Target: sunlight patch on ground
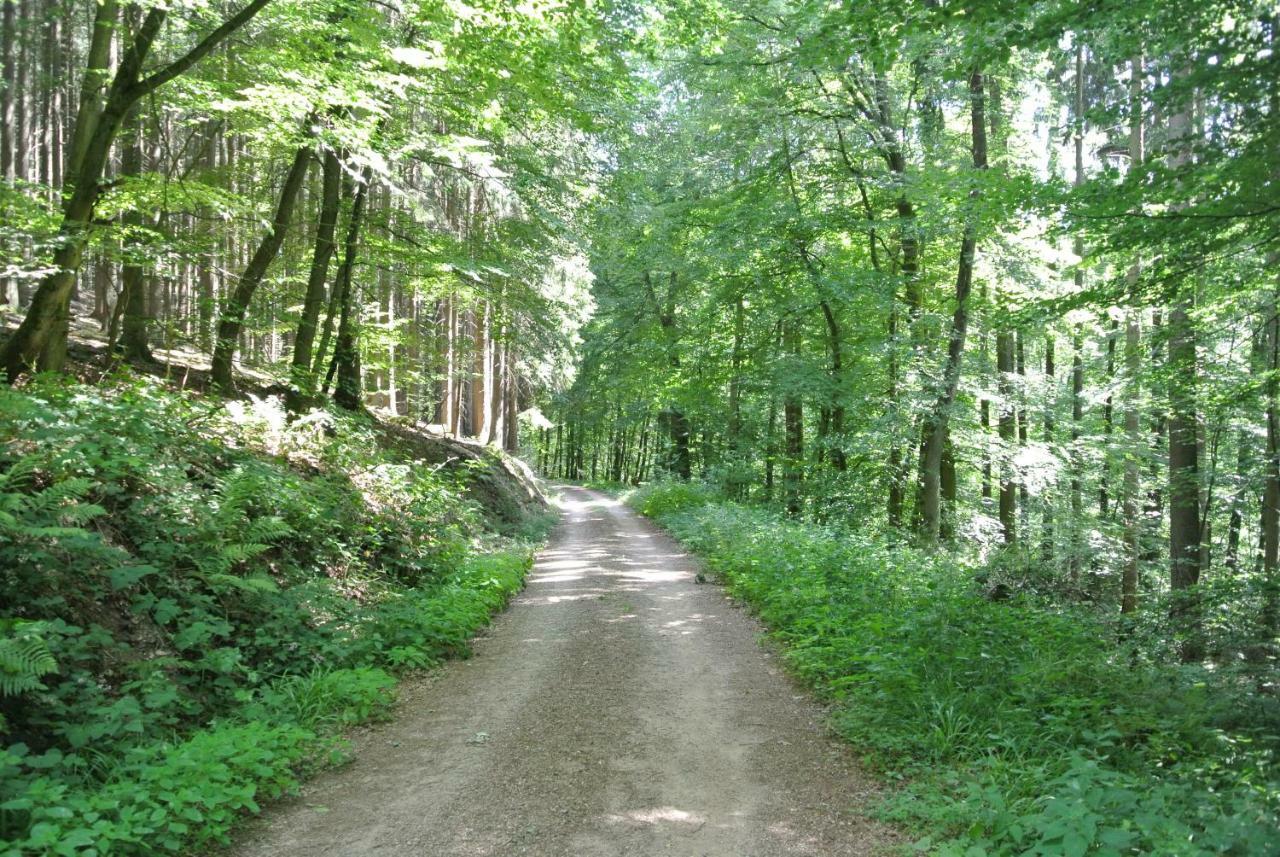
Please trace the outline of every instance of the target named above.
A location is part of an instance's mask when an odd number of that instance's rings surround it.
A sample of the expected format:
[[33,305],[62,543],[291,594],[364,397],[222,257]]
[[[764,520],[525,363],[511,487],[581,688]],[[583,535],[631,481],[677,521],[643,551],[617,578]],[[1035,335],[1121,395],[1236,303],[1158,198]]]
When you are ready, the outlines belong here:
[[663,823],[671,823],[696,827],[700,827],[705,824],[707,820],[705,816],[673,807],[667,806],[638,809],[622,814],[607,815],[607,820],[614,823],[650,825],[657,825]]

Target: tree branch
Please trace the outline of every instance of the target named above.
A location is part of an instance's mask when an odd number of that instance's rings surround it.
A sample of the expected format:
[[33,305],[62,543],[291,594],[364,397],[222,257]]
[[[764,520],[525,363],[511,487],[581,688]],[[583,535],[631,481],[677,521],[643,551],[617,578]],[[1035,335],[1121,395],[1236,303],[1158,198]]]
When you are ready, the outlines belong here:
[[134,85],[135,98],[141,98],[168,82],[184,73],[211,52],[223,41],[257,15],[272,0],[252,0],[246,6],[207,36],[187,53],[163,68]]

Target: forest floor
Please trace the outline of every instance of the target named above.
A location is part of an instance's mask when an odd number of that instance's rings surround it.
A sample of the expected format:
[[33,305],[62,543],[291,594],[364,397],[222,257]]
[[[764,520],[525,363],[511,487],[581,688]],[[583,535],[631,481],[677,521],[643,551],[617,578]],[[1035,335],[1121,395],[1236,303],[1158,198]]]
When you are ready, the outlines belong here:
[[529,575],[527,589],[477,643],[475,656],[404,687],[396,721],[356,735],[356,762],[305,785],[302,793],[247,826],[234,851],[239,857],[278,855],[532,855],[536,857],[753,857],[867,855],[882,853],[902,838],[864,813],[876,797],[876,785],[858,766],[851,749],[826,733],[824,711],[785,676],[775,656],[758,643],[762,628],[716,586],[697,584],[698,565],[667,536],[611,497],[566,486],[559,502],[562,518]]

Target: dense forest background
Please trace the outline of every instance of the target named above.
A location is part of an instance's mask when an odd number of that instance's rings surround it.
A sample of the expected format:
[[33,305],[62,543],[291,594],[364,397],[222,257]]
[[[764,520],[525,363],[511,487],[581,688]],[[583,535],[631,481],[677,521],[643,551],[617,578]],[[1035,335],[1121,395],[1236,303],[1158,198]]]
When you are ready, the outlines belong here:
[[111,349],[127,360],[152,360],[154,348],[186,348],[205,353],[213,385],[231,390],[236,362],[282,371],[296,405],[334,389],[349,407],[366,404],[482,439],[505,438],[519,404],[564,371],[568,335],[584,316],[586,275],[570,237],[577,204],[589,190],[588,130],[599,124],[592,103],[624,69],[608,40],[627,31],[626,19],[555,5],[308,2],[226,4],[72,3],[6,2],[3,21],[4,268],[0,294],[26,321],[4,346],[3,361],[12,379],[29,369],[58,369],[65,361],[67,321],[100,327]]
[[[224,433],[230,446],[298,451],[281,439],[338,409],[518,451],[545,477],[649,486],[636,502],[715,560],[755,545],[724,572],[760,603],[772,623],[823,654],[800,665],[823,691],[841,700],[857,697],[881,724],[859,721],[850,736],[926,766],[956,764],[928,823],[999,853],[1264,853],[1274,843],[1277,658],[1280,658],[1280,12],[1267,0],[912,2],[894,5],[823,0],[4,0],[0,19],[0,584],[19,594],[44,593],[0,618],[0,655],[23,645],[25,678],[0,685],[10,721],[39,749],[62,747],[25,700],[79,636],[49,630],[91,603],[151,585],[119,572],[120,528],[87,533],[87,522],[122,510],[147,484],[194,483],[229,460],[195,441],[188,403],[119,381],[129,366],[228,399],[279,394],[282,413]],[[360,573],[380,575],[388,544],[409,543],[444,573],[483,537],[458,489],[416,474],[395,495],[432,511],[416,524],[376,509],[377,547],[360,547]],[[1029,831],[1053,814],[1037,801],[1081,781],[1097,787],[1097,818],[1122,819],[1157,801],[1156,820],[1119,828],[1109,844],[1076,805],[1071,836],[1031,852]],[[201,579],[218,598],[238,598],[275,543],[269,525],[253,548]],[[41,569],[83,562],[105,575],[82,603],[57,602],[58,584]],[[381,445],[371,434],[299,449],[341,472]],[[243,517],[222,520],[227,533],[277,513],[256,504],[274,478],[263,476],[241,495]],[[179,445],[204,451],[151,483],[134,471]],[[94,456],[61,459],[67,425],[92,426]],[[943,630],[960,625],[1004,642],[942,651]],[[34,831],[29,803],[0,806],[0,829]],[[294,498],[300,545],[318,521],[301,487]],[[232,698],[198,705],[163,722],[184,729]],[[1006,820],[1015,797],[1048,813],[1033,824]],[[457,556],[437,555],[431,527],[456,534]],[[60,387],[51,374],[68,369],[102,389]],[[865,611],[892,602],[895,617],[869,631]],[[894,577],[883,589],[854,587],[855,572]],[[219,508],[222,482],[199,483],[209,510]],[[101,679],[102,707],[132,692]],[[891,722],[944,743],[922,750]],[[868,667],[869,650],[917,659]],[[212,668],[191,668],[188,691],[197,695]],[[281,605],[258,603],[245,628]],[[919,684],[879,684],[919,669]]]
[[1280,614],[1277,354],[1278,175],[1276,18],[1264,3],[911,5],[900,10],[822,3],[687,4],[669,23],[683,43],[637,107],[634,132],[621,140],[592,223],[591,261],[599,310],[587,329],[579,377],[555,402],[556,428],[540,439],[541,466],[556,475],[622,481],[668,476],[709,480],[735,498],[778,504],[794,517],[866,527],[995,562],[992,591],[1032,588],[1117,613],[1172,616],[1168,639],[1185,657],[1271,662]]

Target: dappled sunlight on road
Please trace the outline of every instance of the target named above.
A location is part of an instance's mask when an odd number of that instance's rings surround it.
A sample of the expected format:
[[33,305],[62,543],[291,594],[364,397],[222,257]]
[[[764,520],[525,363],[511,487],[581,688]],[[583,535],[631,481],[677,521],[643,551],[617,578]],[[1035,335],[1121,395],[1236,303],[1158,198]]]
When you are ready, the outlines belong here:
[[669,806],[637,809],[623,814],[613,814],[605,817],[610,822],[628,824],[655,825],[665,823],[671,823],[685,825],[695,828],[699,828],[707,822],[706,816],[696,813],[683,810]]
[[713,585],[700,585],[698,565],[671,540],[617,501],[568,487],[561,498],[562,522],[536,559],[511,609],[475,645],[474,658],[454,663],[409,698],[402,727],[372,737],[359,762],[334,775],[329,788],[309,793],[259,846],[238,857],[518,857],[867,857],[870,852],[846,811],[856,800],[856,778],[822,737],[821,710],[807,708],[755,641],[760,630]]

